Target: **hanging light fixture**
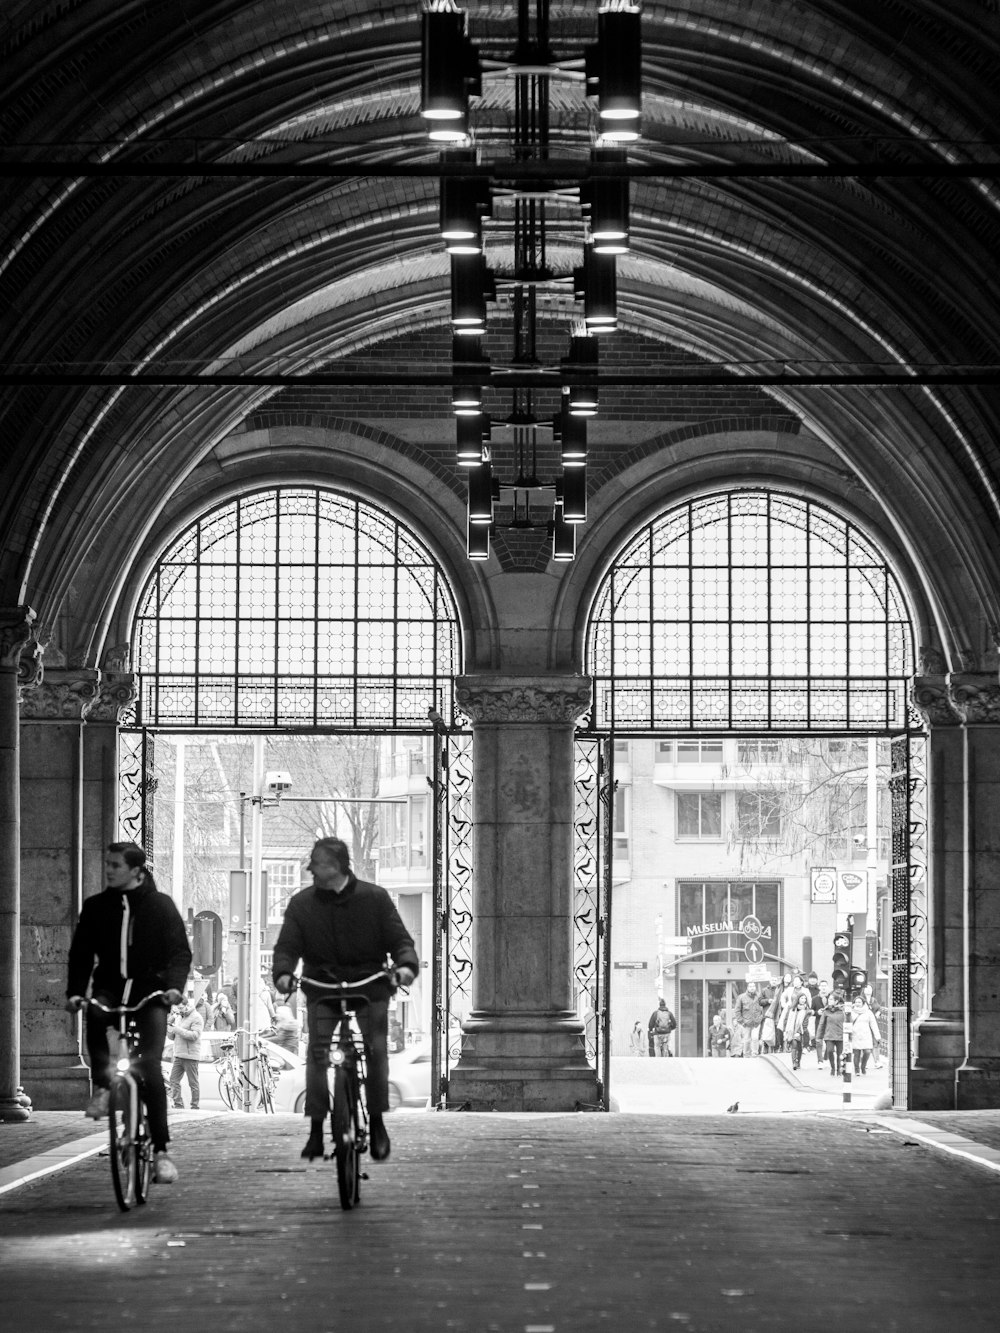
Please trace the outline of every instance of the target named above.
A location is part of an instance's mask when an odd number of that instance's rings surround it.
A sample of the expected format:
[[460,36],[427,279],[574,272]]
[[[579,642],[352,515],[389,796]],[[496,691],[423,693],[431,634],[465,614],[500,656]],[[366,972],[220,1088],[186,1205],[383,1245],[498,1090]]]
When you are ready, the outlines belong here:
[[456,431],[457,443],[456,458],[457,466],[461,468],[470,468],[479,466],[484,461],[484,426],[485,418],[482,412],[475,414],[462,412],[456,416]]
[[560,444],[562,469],[583,467],[587,457],[587,433],[586,418],[570,413],[566,395],[564,395],[560,415],[553,420],[554,440]]
[[422,13],[422,56],[421,115],[430,122],[429,138],[441,142],[462,142],[468,139],[468,97],[481,95],[481,70],[477,50],[467,36],[465,12],[438,3],[436,7]]
[[[448,253],[461,255],[480,254],[483,248],[482,235],[482,219],[492,214],[492,199],[488,181],[479,178],[443,175],[440,186],[440,233],[445,242]],[[441,155],[444,163],[461,161],[475,163],[477,157],[473,151],[457,150]]]
[[484,461],[468,470],[468,522],[473,525],[490,524],[493,520],[494,490],[492,467],[490,461]]
[[563,471],[561,485],[562,517],[564,522],[571,525],[584,524],[587,519],[587,473],[585,465]]
[[491,528],[489,524],[472,523],[470,520],[467,525],[467,557],[473,561],[484,561],[489,559],[490,553],[490,536]]
[[574,294],[584,302],[584,322],[590,332],[596,334],[612,331],[617,327],[617,303],[616,260],[614,254],[602,254],[595,251],[593,245],[589,244],[584,246],[583,265],[574,271]]
[[562,370],[568,383],[565,391],[567,408],[571,415],[584,417],[596,415],[598,407],[598,391],[596,379],[598,368],[598,342],[595,336],[575,335],[570,338],[569,355],[562,361]]
[[553,517],[549,525],[549,529],[552,539],[552,559],[557,562],[570,562],[574,560],[576,552],[576,527],[564,521],[562,514],[562,506],[557,503],[554,508]]
[[[583,184],[580,192],[582,210],[589,220],[589,229],[594,251],[603,254],[619,254],[628,252],[629,220],[629,183],[627,178],[598,175]],[[592,162],[601,166],[625,164],[625,151],[618,149],[597,149],[592,155]]]
[[451,323],[455,333],[465,335],[481,335],[485,330],[487,298],[491,291],[489,274],[482,253],[451,254],[451,288],[452,304]]
[[489,378],[490,368],[489,360],[481,355],[478,344],[467,339],[453,336],[452,397],[452,408],[457,416],[481,416],[482,410],[483,381]]
[[585,55],[585,75],[587,94],[597,96],[601,137],[608,142],[624,142],[638,140],[641,111],[641,20],[638,6],[627,4],[598,11],[598,44],[587,48]]

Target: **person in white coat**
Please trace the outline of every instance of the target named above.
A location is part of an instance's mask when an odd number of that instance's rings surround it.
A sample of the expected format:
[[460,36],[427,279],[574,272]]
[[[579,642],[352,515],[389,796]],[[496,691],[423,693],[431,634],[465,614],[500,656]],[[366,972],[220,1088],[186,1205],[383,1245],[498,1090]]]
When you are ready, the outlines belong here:
[[881,1035],[876,1019],[862,997],[858,996],[852,1004],[852,1031],[851,1038],[855,1073],[863,1075],[867,1072],[868,1063],[873,1051],[881,1041]]

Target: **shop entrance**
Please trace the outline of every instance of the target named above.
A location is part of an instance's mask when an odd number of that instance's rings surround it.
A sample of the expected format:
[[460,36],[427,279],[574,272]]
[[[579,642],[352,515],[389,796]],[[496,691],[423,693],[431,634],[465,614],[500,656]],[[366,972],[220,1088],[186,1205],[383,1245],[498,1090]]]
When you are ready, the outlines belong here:
[[680,1013],[678,1017],[678,1056],[702,1057],[709,1054],[708,1029],[715,1014],[721,1013],[725,1026],[732,1030],[732,1016],[736,998],[746,983],[731,979],[715,980],[700,978],[681,978],[679,986],[680,1000]]

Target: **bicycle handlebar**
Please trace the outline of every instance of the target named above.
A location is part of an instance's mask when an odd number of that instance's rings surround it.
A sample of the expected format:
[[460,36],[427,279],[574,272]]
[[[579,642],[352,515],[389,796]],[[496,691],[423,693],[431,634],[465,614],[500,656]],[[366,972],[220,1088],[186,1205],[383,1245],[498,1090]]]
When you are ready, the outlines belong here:
[[119,1016],[137,1013],[151,1001],[167,994],[162,989],[151,993],[138,1002],[135,1006],[108,1006],[95,998],[84,998],[81,1008],[95,1007],[110,1015]]
[[345,992],[362,987],[376,981],[383,980],[388,980],[393,983],[394,988],[398,988],[398,984],[395,980],[398,969],[383,968],[368,977],[348,982],[325,982],[312,978],[305,977],[297,978],[293,977],[292,990],[306,986],[312,986],[318,989],[340,992]]

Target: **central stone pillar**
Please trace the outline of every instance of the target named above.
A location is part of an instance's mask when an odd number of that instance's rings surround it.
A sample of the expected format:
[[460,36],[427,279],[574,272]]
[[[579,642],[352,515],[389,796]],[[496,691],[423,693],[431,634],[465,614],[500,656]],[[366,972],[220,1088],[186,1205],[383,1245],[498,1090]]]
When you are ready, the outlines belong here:
[[26,651],[32,640],[35,613],[27,606],[0,609],[0,1122],[16,1122],[30,1118],[30,1101],[20,1087],[20,884],[19,687],[31,683],[40,678],[40,656],[36,641],[34,652]]
[[574,739],[576,721],[591,707],[590,680],[577,676],[465,676],[457,681],[456,702],[473,723],[474,854],[475,858],[473,1009],[463,1024],[463,1050],[450,1075],[449,1104],[477,1110],[518,1111],[564,1111],[598,1103],[598,1075],[586,1060],[583,1025],[573,1005],[573,895]]
[[966,859],[965,932],[967,959],[967,1057],[956,1073],[956,1107],[961,1110],[1000,1108],[1000,889],[1000,681],[995,673],[967,673],[949,677],[951,702],[965,724],[965,835]]
[[960,717],[951,701],[947,677],[942,673],[914,678],[912,697],[927,726],[928,915],[930,924],[928,994],[929,1012],[916,1026],[916,1056],[911,1073],[910,1108],[916,1110],[954,1109],[956,1071],[965,1059],[966,1039],[964,986],[965,972],[965,737]]

